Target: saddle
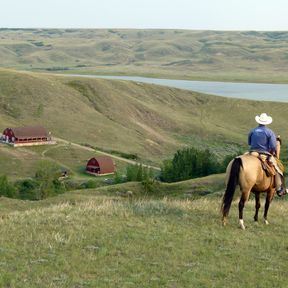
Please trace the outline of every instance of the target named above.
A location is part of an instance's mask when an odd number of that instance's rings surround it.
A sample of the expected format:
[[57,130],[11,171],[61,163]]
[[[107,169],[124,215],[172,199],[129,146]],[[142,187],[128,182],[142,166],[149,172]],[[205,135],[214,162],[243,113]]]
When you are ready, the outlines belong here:
[[[275,167],[273,163],[270,161],[270,157],[272,157],[273,156],[269,153],[260,153],[256,151],[250,151],[249,154],[256,157],[260,160],[262,168],[265,172],[268,177],[271,176],[271,177],[276,175],[277,173],[277,168],[279,167]],[[282,173],[284,172],[282,171],[281,171]],[[277,164],[278,166],[278,161]],[[281,162],[280,163],[283,165]],[[279,168],[282,170],[280,167]]]

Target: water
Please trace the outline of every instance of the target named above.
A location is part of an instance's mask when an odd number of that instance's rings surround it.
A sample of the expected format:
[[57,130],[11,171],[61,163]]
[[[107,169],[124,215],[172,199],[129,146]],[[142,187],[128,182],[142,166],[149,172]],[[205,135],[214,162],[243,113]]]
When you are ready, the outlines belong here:
[[206,81],[178,80],[165,79],[151,78],[132,76],[109,76],[87,75],[70,75],[69,76],[87,77],[94,78],[116,79],[121,80],[126,80],[159,85],[172,87],[194,91],[213,95],[244,99],[264,101],[283,102],[288,102],[288,84],[273,84],[251,83],[218,82]]

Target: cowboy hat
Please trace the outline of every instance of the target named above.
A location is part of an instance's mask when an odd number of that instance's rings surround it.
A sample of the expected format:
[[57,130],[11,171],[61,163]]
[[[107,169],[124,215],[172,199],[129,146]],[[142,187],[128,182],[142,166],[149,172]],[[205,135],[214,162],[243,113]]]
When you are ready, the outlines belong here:
[[260,116],[256,115],[255,118],[256,122],[260,124],[265,125],[271,124],[273,120],[271,116],[269,116],[265,113],[262,113]]

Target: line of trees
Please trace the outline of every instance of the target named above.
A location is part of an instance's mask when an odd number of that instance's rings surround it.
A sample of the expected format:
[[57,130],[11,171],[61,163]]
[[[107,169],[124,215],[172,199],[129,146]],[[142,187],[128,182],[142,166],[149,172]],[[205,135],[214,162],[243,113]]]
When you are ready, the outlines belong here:
[[[215,154],[208,150],[199,150],[195,148],[187,148],[182,150],[178,150],[174,155],[173,159],[163,161],[160,174],[156,178],[155,171],[142,165],[128,165],[126,168],[126,174],[124,177],[116,172],[114,176],[114,184],[132,181],[136,181],[142,183],[146,192],[154,191],[155,178],[159,179],[164,182],[176,182],[206,176],[212,174],[221,173],[225,171],[228,164],[233,158],[241,153],[226,156],[223,160],[219,161]],[[52,162],[46,161],[41,161],[38,165],[35,175],[31,178],[17,181],[12,184],[8,181],[7,176],[0,176],[0,196],[15,198],[26,200],[39,200],[59,194],[71,189],[68,184],[66,188],[65,183],[59,180],[61,173],[59,166]],[[94,182],[87,186],[78,188],[92,188],[96,187]]]
[[152,192],[155,181],[155,176],[154,171],[150,168],[141,164],[137,164],[133,165],[134,164],[129,164],[126,168],[126,176],[124,177],[120,175],[116,172],[114,176],[114,183],[117,184],[117,183],[130,182],[134,181],[137,182],[141,182],[144,188],[145,192]]
[[39,200],[62,193],[66,190],[64,185],[59,179],[60,174],[59,167],[54,163],[46,161],[41,161],[38,165],[36,172],[34,177],[29,179],[19,180],[14,183],[10,183],[5,175],[0,176],[0,196],[3,196],[11,198],[16,198],[26,200]]
[[199,150],[195,148],[187,148],[182,150],[178,150],[174,155],[173,159],[165,160],[162,165],[160,179],[165,182],[174,182],[186,180],[224,172],[228,164],[233,158],[241,153],[233,155],[228,155],[221,161],[218,160],[215,154],[212,153],[209,149],[203,150]]
[[148,190],[152,188],[156,178],[157,178],[164,182],[173,182],[182,181],[195,178],[207,176],[213,174],[221,173],[225,172],[227,166],[232,159],[238,155],[242,154],[242,150],[237,153],[225,156],[223,159],[220,159],[208,149],[204,150],[193,148],[180,149],[175,153],[173,159],[164,160],[161,169],[160,175],[156,176],[152,169],[150,169],[141,165],[128,165],[126,169],[126,176],[124,177],[116,173],[114,177],[114,184],[132,181],[141,182]]

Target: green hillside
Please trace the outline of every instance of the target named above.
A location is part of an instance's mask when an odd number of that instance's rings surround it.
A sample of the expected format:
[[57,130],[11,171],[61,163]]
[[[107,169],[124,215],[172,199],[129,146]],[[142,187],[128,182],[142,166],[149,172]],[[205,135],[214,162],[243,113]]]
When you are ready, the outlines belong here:
[[110,29],[0,29],[0,47],[1,67],[29,70],[63,71],[83,73],[143,75],[185,79],[204,79],[246,81],[287,82],[287,48],[288,31],[269,32],[243,31],[208,31],[186,30],[168,30]]
[[[125,81],[68,77],[26,72],[19,72],[2,69],[0,73],[0,126],[1,131],[10,126],[32,125],[36,123],[45,126],[56,137],[80,144],[89,145],[107,151],[115,151],[138,155],[141,162],[159,164],[162,160],[172,156],[178,149],[188,146],[211,149],[219,156],[233,153],[238,150],[240,146],[246,147],[246,136],[248,132],[255,124],[254,116],[264,111],[272,115],[274,120],[271,126],[277,134],[281,134],[285,144],[288,134],[286,120],[287,104],[283,103],[262,102],[233,99],[206,95],[189,91],[153,85]],[[41,149],[29,148],[12,149],[2,145],[0,151],[2,155],[1,162],[11,167],[21,167],[20,163],[26,163],[28,171],[41,156]],[[85,157],[77,156],[76,160],[82,159],[82,164],[89,156],[87,152]],[[54,160],[62,156],[55,150]],[[6,162],[12,157],[16,162]],[[71,163],[71,159],[63,161]],[[80,169],[74,166],[74,170]]]

